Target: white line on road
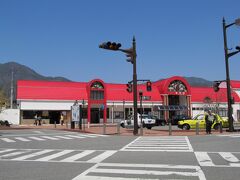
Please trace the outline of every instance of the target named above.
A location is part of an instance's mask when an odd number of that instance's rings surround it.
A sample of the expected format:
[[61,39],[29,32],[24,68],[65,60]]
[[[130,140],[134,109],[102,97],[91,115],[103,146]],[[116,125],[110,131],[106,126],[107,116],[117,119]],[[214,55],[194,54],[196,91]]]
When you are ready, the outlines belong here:
[[22,156],[12,159],[13,160],[23,160],[31,158],[37,156],[48,153],[54,151],[52,150],[42,150],[44,151],[34,152],[34,153]]
[[108,150],[110,151],[106,151],[95,157],[87,161],[87,162],[92,163],[99,163],[106,159],[107,158],[111,156],[115,153],[118,151],[116,151],[110,150],[112,151]]
[[52,159],[55,159],[56,158],[64,155],[74,151],[75,150],[66,150],[59,152],[42,158],[36,159],[36,161],[48,161]]
[[19,137],[15,137],[15,139],[25,142],[28,142],[32,140],[30,140],[25,138]]
[[202,166],[214,166],[214,164],[211,159],[208,155],[208,153],[206,152],[194,152],[197,159],[201,167]]
[[76,160],[84,157],[96,151],[92,150],[87,150],[85,151],[84,151],[72,156],[61,160],[61,162],[72,162],[76,161]]
[[6,142],[17,142],[8,138],[0,138],[2,140]]

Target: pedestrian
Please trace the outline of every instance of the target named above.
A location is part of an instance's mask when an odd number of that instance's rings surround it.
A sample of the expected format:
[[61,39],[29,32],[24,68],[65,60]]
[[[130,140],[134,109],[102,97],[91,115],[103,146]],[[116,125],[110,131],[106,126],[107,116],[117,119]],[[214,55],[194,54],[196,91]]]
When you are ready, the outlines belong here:
[[63,126],[64,122],[64,117],[63,113],[61,113],[60,118],[61,125]]
[[41,126],[41,116],[39,114],[37,117],[38,121],[38,125]]
[[212,126],[214,119],[214,115],[210,112],[212,111],[207,111],[205,114],[205,118],[206,130],[206,134],[212,134],[211,131]]
[[34,123],[37,127],[38,121],[38,115],[36,113],[34,117],[35,121]]

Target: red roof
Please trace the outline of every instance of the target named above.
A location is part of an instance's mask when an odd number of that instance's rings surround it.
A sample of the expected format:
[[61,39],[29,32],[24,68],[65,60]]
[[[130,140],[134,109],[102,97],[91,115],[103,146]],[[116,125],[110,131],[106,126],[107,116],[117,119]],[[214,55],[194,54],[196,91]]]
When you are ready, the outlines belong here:
[[240,89],[240,81],[235,80],[231,80],[231,82],[230,83],[232,88],[236,89]]
[[46,100],[72,100],[83,99],[87,99],[87,95],[86,88],[87,83],[71,82],[63,82],[45,81],[41,81],[23,80],[19,80],[17,83],[17,99],[21,99]]
[[[191,91],[192,97],[191,95],[192,102],[199,102],[204,103],[204,99],[207,97],[211,99],[214,102],[227,102],[227,92],[226,88],[219,88],[221,89],[217,92],[214,91],[212,87],[191,87]],[[235,102],[240,102],[240,99],[238,95],[234,92],[233,91],[232,95],[234,98]]]
[[[33,100],[75,100],[88,99],[87,90],[89,86],[89,82],[63,82],[45,81],[23,80],[19,80],[17,83],[17,99]],[[210,87],[192,87],[185,81],[189,91],[189,95],[191,95],[191,102],[203,102],[206,97],[210,98],[214,102],[227,102],[226,88],[221,88],[217,93]],[[133,101],[133,94],[126,91],[126,84],[119,84],[103,83],[106,88],[106,99],[109,101]],[[151,97],[149,101],[162,102],[161,94],[166,92],[160,87],[163,86],[164,88],[169,81],[167,80],[159,81],[152,84],[152,91],[150,92],[146,91],[146,84],[138,85],[138,90],[142,90],[144,96]],[[240,102],[239,96],[235,92],[231,94],[235,98],[235,102]],[[240,81],[230,81],[234,87],[239,87]]]

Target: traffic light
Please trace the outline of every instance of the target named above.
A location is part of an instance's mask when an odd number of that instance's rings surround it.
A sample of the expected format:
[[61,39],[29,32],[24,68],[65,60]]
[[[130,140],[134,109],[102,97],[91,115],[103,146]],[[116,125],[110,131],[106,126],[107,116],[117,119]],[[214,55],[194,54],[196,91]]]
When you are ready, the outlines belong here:
[[132,91],[132,85],[129,81],[127,85],[126,83],[127,89],[126,89],[130,94]]
[[121,48],[121,44],[120,43],[112,42],[108,41],[110,42],[105,42],[99,45],[99,48],[108,49],[108,50],[112,50],[116,51],[119,50],[120,46]]
[[151,91],[152,89],[152,85],[151,81],[147,81],[146,85],[146,89],[147,91]]
[[218,92],[220,88],[219,87],[219,86],[221,82],[217,81],[215,83],[214,81],[213,88],[215,92]]

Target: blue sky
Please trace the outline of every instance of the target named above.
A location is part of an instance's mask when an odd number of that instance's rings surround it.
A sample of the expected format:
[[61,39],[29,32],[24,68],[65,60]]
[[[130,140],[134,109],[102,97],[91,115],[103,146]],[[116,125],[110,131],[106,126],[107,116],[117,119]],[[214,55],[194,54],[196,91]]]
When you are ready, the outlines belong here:
[[[203,0],[199,1],[187,0],[123,0],[119,1],[107,0],[0,0],[0,63],[14,61],[27,66],[39,73],[46,76],[63,76],[74,81],[89,81],[95,78],[100,78],[106,82],[125,83],[132,79],[132,65],[126,61],[124,53],[98,49],[100,42],[111,41],[121,42],[123,48],[131,47],[133,35],[136,37],[137,53],[137,71],[138,79],[151,79],[152,81],[177,75],[190,77],[194,76],[204,78],[208,80],[220,80],[225,79],[225,68],[223,44],[222,20],[224,16],[227,23],[232,23],[239,15],[240,0]],[[227,31],[229,48],[234,48],[240,44],[240,27],[233,26]],[[240,80],[240,53],[229,59],[231,79]]]

